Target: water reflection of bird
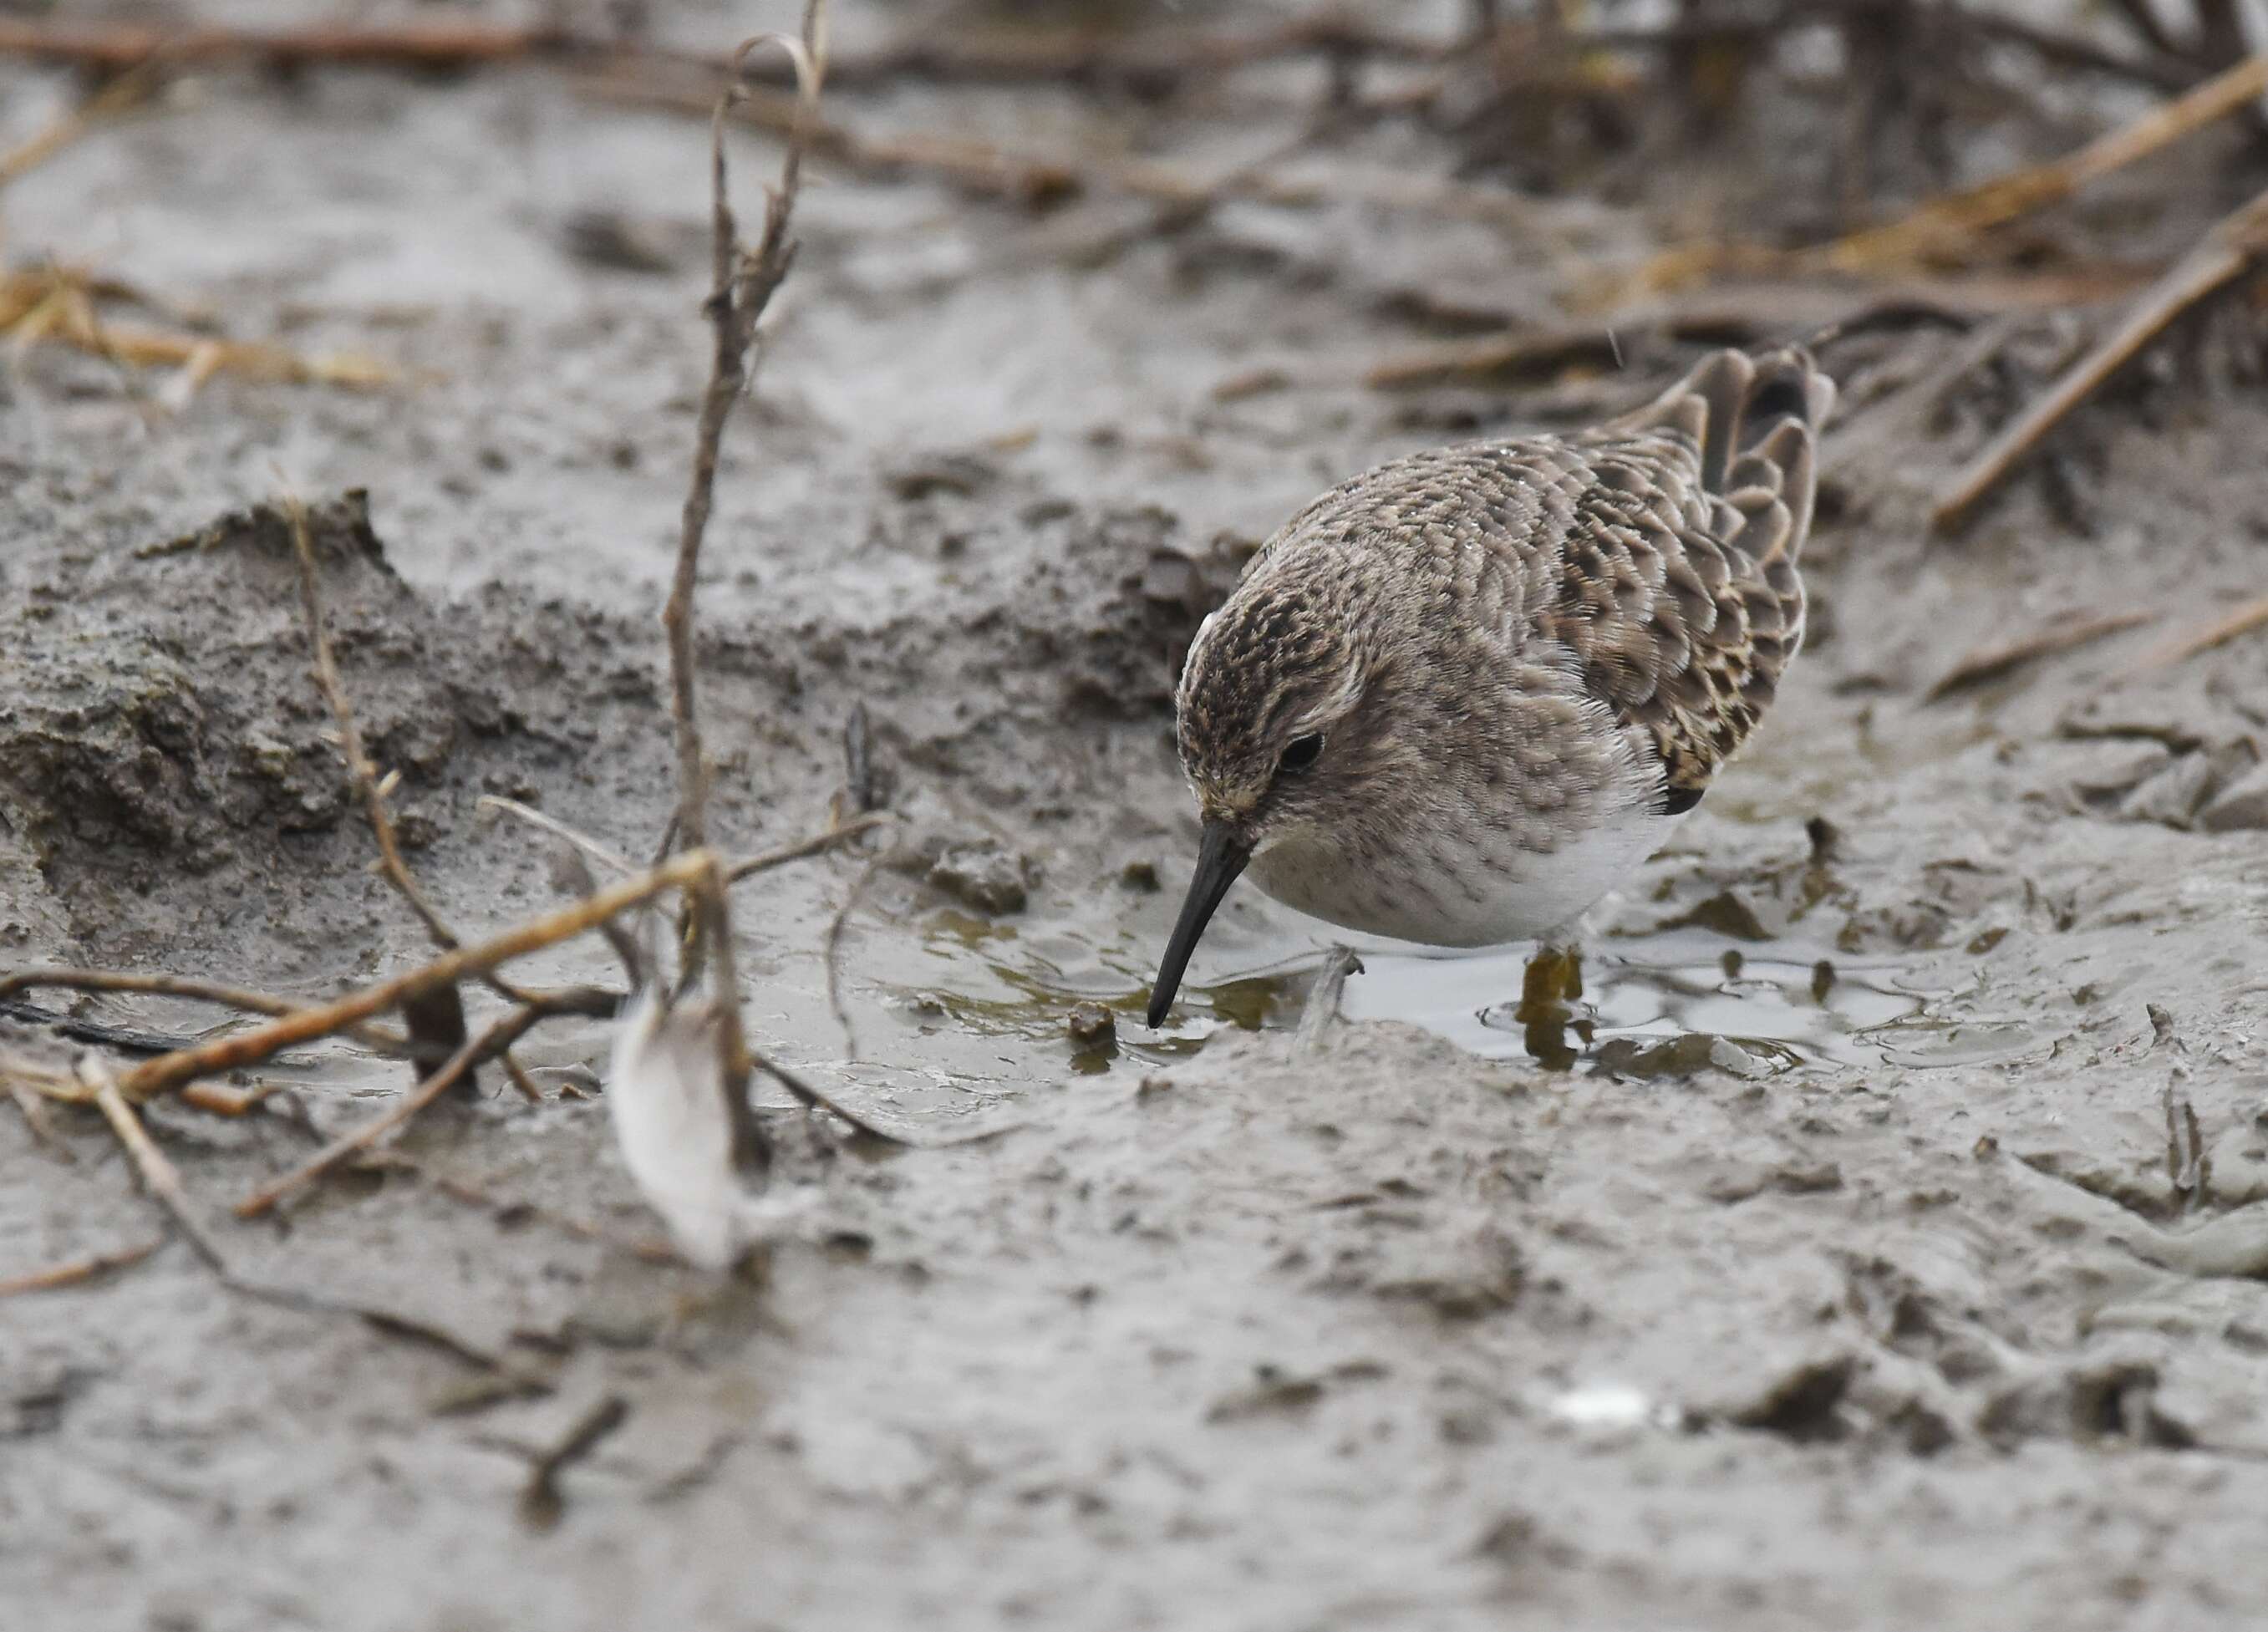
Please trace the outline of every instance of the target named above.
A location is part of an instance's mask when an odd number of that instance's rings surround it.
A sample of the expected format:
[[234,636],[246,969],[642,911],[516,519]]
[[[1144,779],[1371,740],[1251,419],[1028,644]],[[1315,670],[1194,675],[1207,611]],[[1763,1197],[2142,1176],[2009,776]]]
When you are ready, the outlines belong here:
[[1178,693],[1180,752],[1204,820],[1197,869],[1154,986],[1148,1019],[1162,1023],[1196,944],[1228,888],[1244,871],[1285,904],[1352,930],[1437,945],[1476,947],[1539,937],[1557,947],[1581,914],[1659,847],[1753,729],[1801,642],[1805,599],[1796,562],[1814,515],[1815,443],[1836,393],[1806,353],[1791,348],[1760,357],[1719,351],[1648,406],[1583,434],[1469,444],[1398,459],[1344,482],[1302,510],[1267,543],[1190,647]]

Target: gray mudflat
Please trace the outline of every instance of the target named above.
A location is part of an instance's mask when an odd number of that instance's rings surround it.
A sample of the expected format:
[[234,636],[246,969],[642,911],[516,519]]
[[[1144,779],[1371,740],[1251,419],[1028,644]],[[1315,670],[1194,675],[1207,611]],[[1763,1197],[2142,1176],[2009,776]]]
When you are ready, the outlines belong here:
[[[1167,1036],[1134,1020],[1195,842],[1170,740],[1171,656],[1254,541],[1322,485],[1388,453],[1498,429],[1572,423],[1642,397],[1696,353],[1655,323],[1523,371],[1368,389],[1372,364],[1557,312],[1569,283],[1702,232],[1800,240],[1832,229],[1834,96],[1778,91],[1712,147],[1643,100],[1618,161],[1511,133],[1465,186],[1565,177],[1513,224],[1420,202],[1483,136],[1392,118],[1329,127],[1284,171],[1382,202],[1231,202],[1188,219],[1104,185],[1042,209],[821,158],[756,393],[731,432],[701,605],[719,840],[741,853],[814,832],[844,776],[841,732],[861,702],[900,832],[845,933],[855,1060],[828,1011],[821,947],[867,854],[814,860],[743,889],[741,964],[758,1037],[874,1118],[951,1149],[878,1151],[767,1094],[781,1191],[807,1206],[764,1267],[723,1285],[630,1250],[652,1235],[595,1097],[441,1108],[394,1152],[252,1225],[226,1208],[401,1091],[404,1069],[330,1048],[276,1068],[308,1122],[155,1106],[150,1122],[242,1273],[390,1306],[504,1362],[227,1291],[179,1241],[106,1278],[0,1304],[0,1622],[84,1628],[1783,1627],[2252,1627],[2268,1601],[2268,834],[2257,827],[2268,635],[2152,668],[2149,653],[2268,586],[2267,404],[2231,322],[2098,401],[1957,540],[1926,540],[1929,496],[2107,312],[2021,313],[1998,365],[1943,379],[1969,337],[1924,331],[1852,343],[1812,571],[1817,634],[1753,746],[1624,896],[1600,910],[1591,968],[1602,1032],[1557,1072],[1491,1020],[1485,971],[1373,958],[1319,1049],[1293,1051],[1299,997],[1324,944],[1256,897],[1232,899]],[[159,111],[89,136],[7,188],[9,254],[88,263],[252,335],[380,356],[417,379],[371,393],[213,379],[180,410],[138,401],[106,359],[33,346],[0,382],[0,964],[110,963],[322,996],[423,956],[417,928],[377,879],[308,676],[284,533],[254,510],[285,480],[316,502],[339,656],[429,892],[472,934],[554,904],[544,843],[475,805],[504,793],[645,856],[674,798],[659,612],[705,363],[704,123],[600,96],[567,68],[197,73]],[[864,130],[951,130],[1064,157],[1125,148],[1217,177],[1276,148],[1315,116],[1324,73],[1308,59],[1153,101],[1122,87],[846,85],[832,112]],[[58,1115],[66,1163],[0,1103],[0,1278],[154,1238],[164,1226],[96,1116]],[[2053,217],[2059,254],[2169,259],[2252,187],[2216,132]],[[1964,178],[2060,151],[2144,105],[2078,81],[2052,117],[1958,128]],[[1874,298],[1809,285],[1683,295],[1684,331],[1767,339]],[[2071,616],[2135,610],[2155,620],[1926,700],[1963,656]],[[522,1518],[528,1459],[611,1394],[630,1415],[562,1483],[556,1528]],[[0,63],[0,143],[30,134],[77,93],[62,70]],[[548,1095],[606,1059],[607,1028],[583,1022],[530,1041]],[[787,12],[652,7],[666,40],[709,51]],[[185,1003],[103,1000],[85,1018],[181,1033],[216,1018]],[[2169,1084],[2193,1106],[2206,1161],[2191,1192],[2169,1166]],[[912,11],[845,8],[843,49],[898,37]],[[616,978],[600,947],[535,959],[529,979]],[[649,246],[645,270],[593,263],[603,214]],[[1116,1052],[1067,1035],[1079,999],[1117,1009]],[[751,136],[733,146],[748,213],[777,150]],[[202,16],[283,25],[316,9],[244,4]],[[1252,22],[1257,9],[1189,7],[1187,26]],[[1885,201],[1927,188],[1891,165]]]

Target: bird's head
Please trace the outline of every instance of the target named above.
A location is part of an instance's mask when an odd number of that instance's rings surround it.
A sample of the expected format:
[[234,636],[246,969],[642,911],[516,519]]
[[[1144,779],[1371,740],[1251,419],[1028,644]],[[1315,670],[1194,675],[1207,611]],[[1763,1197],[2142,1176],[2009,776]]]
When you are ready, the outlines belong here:
[[1153,988],[1148,1018],[1152,1026],[1165,1019],[1195,946],[1226,892],[1256,854],[1283,842],[1331,834],[1344,825],[1376,814],[1375,790],[1389,754],[1373,699],[1381,673],[1354,597],[1339,592],[1350,581],[1318,560],[1322,571],[1278,572],[1248,579],[1204,626],[1189,649],[1177,696],[1179,754],[1200,809],[1202,836],[1198,863]]

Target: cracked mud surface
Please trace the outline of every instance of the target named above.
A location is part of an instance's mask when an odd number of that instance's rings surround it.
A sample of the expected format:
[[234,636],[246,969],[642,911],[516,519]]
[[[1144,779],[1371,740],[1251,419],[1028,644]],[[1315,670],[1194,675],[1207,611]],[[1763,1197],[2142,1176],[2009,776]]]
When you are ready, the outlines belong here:
[[[827,857],[744,889],[741,964],[757,1037],[875,1118],[924,1138],[1005,1127],[980,1143],[879,1154],[767,1099],[799,1220],[759,1283],[717,1286],[626,1249],[651,1234],[597,1100],[501,1099],[419,1124],[392,1165],[344,1176],[264,1224],[216,1226],[243,1271],[410,1308],[509,1360],[522,1390],[398,1334],[231,1297],[179,1242],[94,1284],[0,1302],[0,1601],[83,1628],[946,1627],[2240,1627],[2268,1599],[2268,834],[2256,812],[2268,715],[2261,633],[2169,665],[2151,654],[2268,582],[2261,386],[2153,372],[2083,414],[2068,442],[2080,496],[2022,478],[1959,540],[1924,541],[1926,499],[2014,401],[1976,381],[1919,415],[1894,393],[1964,343],[1926,333],[1853,352],[1811,571],[1820,629],[1758,738],[1663,855],[1595,915],[1574,1070],[1543,1070],[1512,1023],[1518,959],[1436,965],[1373,949],[1319,1051],[1294,1053],[1292,1024],[1325,942],[1256,896],[1233,896],[1165,1034],[1135,1019],[1195,839],[1169,739],[1174,652],[1255,539],[1336,475],[1429,441],[1585,415],[1643,395],[1690,349],[1633,337],[1624,374],[1370,392],[1347,383],[1376,357],[1438,342],[1452,307],[1548,312],[1548,256],[1476,224],[1410,213],[1232,205],[1168,232],[1108,195],[1042,216],[820,165],[774,343],[727,449],[701,605],[719,840],[749,852],[821,826],[863,702],[881,789],[903,819],[845,935],[854,1060],[828,1011],[821,948],[864,858]],[[700,123],[593,101],[540,69],[450,78],[213,76],[189,103],[89,139],[10,188],[10,238],[217,308],[237,332],[370,349],[436,377],[380,396],[218,381],[150,426],[102,362],[35,348],[0,386],[0,932],[6,964],[99,961],[323,995],[423,955],[417,930],[376,878],[306,668],[275,470],[314,502],[338,657],[426,886],[461,929],[500,928],[556,901],[542,846],[477,803],[508,795],[645,855],[673,797],[659,612],[703,366]],[[0,1106],[0,1276],[151,1239],[159,1224],[97,1119],[61,1118],[66,1164]],[[151,1128],[213,1216],[310,1148],[291,1121],[156,1108]],[[846,92],[843,117],[1059,139],[1094,116],[1067,92]],[[401,1068],[333,1049],[276,1070],[318,1128],[346,1128],[401,1088]],[[1963,657],[2071,614],[2135,610],[2153,621],[1926,699]],[[609,1394],[630,1415],[563,1483],[556,1529],[521,1522],[527,1458]],[[2178,246],[2228,202],[2202,185],[2076,231]],[[1587,228],[1608,256],[1678,237],[1675,174]],[[595,269],[569,250],[587,211],[644,222],[667,270]],[[63,76],[0,68],[11,137],[69,99]],[[1447,171],[1428,137],[1382,129],[1343,138],[1364,165]],[[602,1026],[538,1033],[547,1088],[605,1060]],[[144,999],[87,1004],[87,1017],[180,1033],[210,1012]],[[2186,1190],[2169,1157],[2169,1087],[2194,1108],[2202,1161]],[[1252,136],[1200,110],[1174,150],[1226,164]],[[535,959],[529,979],[610,978],[599,948]],[[1298,364],[1299,388],[1218,401],[1221,380]],[[2009,368],[2065,343],[2048,319]],[[747,197],[771,149],[737,149]]]

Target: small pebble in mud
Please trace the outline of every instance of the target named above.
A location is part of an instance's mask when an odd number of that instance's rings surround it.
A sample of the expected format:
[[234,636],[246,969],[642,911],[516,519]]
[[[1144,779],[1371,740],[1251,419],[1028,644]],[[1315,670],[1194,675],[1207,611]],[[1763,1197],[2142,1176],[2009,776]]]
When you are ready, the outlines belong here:
[[1837,974],[1831,960],[1821,959],[1814,964],[1811,974],[1810,991],[1815,1002],[1823,1003],[1836,983]]
[[1156,865],[1146,859],[1127,863],[1120,876],[1120,882],[1124,887],[1144,893],[1157,893],[1162,886]]
[[1805,829],[1811,846],[1811,859],[1814,864],[1823,865],[1836,860],[1843,835],[1841,830],[1822,815],[1814,815],[1806,821]]
[[1111,1010],[1098,1002],[1084,1001],[1073,1005],[1069,1013],[1067,1025],[1069,1034],[1075,1042],[1087,1048],[1099,1047],[1116,1040],[1116,1017]]
[[1022,912],[1037,870],[1028,858],[988,836],[936,836],[893,857],[899,870],[913,872],[969,908],[992,915]]

